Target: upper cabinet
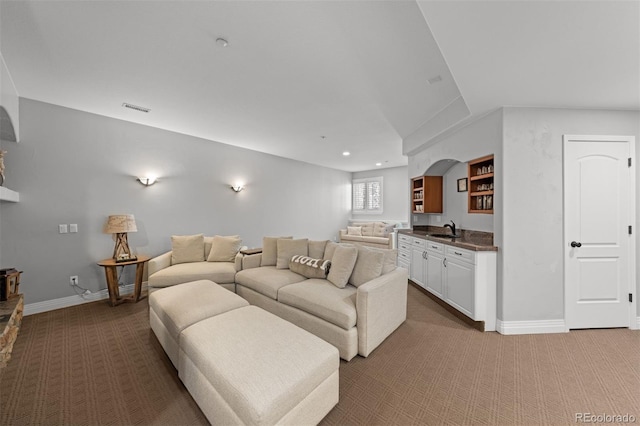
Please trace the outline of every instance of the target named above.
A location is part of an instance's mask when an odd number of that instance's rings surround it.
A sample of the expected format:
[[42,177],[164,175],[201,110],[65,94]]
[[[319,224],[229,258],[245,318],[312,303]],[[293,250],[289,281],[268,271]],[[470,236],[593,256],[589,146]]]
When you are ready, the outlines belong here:
[[490,155],[469,161],[468,167],[469,190],[468,195],[468,213],[475,213],[493,214],[494,190],[494,156]]
[[411,183],[412,193],[412,198],[411,205],[413,213],[443,213],[443,176],[420,176],[412,179]]

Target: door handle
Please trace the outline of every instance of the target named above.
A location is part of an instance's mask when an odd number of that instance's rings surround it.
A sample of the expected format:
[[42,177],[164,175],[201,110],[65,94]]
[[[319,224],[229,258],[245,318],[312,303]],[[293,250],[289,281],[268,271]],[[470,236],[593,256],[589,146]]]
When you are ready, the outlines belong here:
[[443,261],[443,266],[446,267],[447,267],[446,258],[444,258]]
[[579,248],[583,245],[579,242],[573,241],[570,243],[571,247],[576,248],[576,247]]

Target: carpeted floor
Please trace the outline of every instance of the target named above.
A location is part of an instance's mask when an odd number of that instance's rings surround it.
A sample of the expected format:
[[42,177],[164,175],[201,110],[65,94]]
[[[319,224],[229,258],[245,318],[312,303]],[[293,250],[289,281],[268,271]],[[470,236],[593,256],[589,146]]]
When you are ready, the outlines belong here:
[[[368,358],[357,357],[340,365],[340,402],[322,422],[327,425],[414,424],[447,425],[522,425],[575,424],[577,412],[598,415],[632,415],[640,424],[640,332],[625,329],[573,331],[567,334],[508,336],[476,331],[451,315],[413,286],[409,286],[408,320]],[[179,380],[176,372],[149,328],[146,300],[136,304],[125,304],[112,309],[105,301],[25,317],[9,366],[0,371],[0,425],[96,425],[100,424],[187,425],[207,424],[206,420]]]

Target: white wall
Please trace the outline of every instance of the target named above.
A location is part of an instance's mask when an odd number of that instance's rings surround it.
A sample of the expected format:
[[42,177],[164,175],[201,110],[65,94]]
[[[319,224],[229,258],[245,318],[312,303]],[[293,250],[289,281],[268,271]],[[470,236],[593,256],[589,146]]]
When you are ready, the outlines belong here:
[[410,188],[407,165],[401,167],[397,167],[356,172],[352,173],[352,179],[359,179],[383,176],[383,213],[379,215],[364,214],[353,214],[351,218],[355,220],[373,221],[409,222],[409,205],[408,196]]
[[19,110],[19,100],[17,92],[5,63],[1,51],[0,54],[0,106],[4,107],[11,119],[13,125],[16,138],[16,141],[20,141]]
[[[22,142],[6,148],[11,162],[7,172],[14,189],[20,192],[20,203],[0,203],[2,267],[15,267],[23,270],[21,290],[25,293],[27,304],[75,295],[69,284],[69,275],[79,275],[80,284],[94,291],[105,288],[104,272],[95,262],[111,256],[114,244],[111,236],[101,232],[109,214],[132,213],[136,217],[138,232],[129,234],[129,242],[135,252],[154,256],[170,249],[171,234],[240,235],[247,246],[260,247],[264,235],[291,235],[316,239],[332,239],[349,218],[351,174],[149,127],[21,98]],[[153,187],[143,187],[134,177],[154,171],[161,177]],[[78,223],[80,232],[76,234],[58,234],[58,224]],[[228,187],[238,179],[246,182],[246,190],[236,194]],[[130,270],[124,282],[132,283]]]
[[[640,113],[636,111],[613,111],[523,108],[504,108],[504,115],[503,187],[504,213],[502,321],[564,319],[563,238],[563,174],[562,138],[564,134],[624,135],[636,136],[636,169],[638,162],[638,141],[640,137]],[[636,231],[636,245],[640,248],[640,238]],[[635,230],[639,229],[640,222],[636,216]]]

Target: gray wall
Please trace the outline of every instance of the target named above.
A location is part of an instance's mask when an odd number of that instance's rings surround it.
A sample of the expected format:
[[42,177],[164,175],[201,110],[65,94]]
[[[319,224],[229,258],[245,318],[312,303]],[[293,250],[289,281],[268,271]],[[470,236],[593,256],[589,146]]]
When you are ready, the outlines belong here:
[[[564,318],[563,227],[563,154],[562,138],[564,134],[631,135],[636,137],[636,171],[638,162],[638,142],[640,138],[640,113],[636,111],[613,111],[523,108],[504,108],[504,190],[503,296],[502,319],[506,321],[560,319]],[[636,233],[636,247],[640,247],[640,234]],[[640,222],[636,213],[635,229],[639,229]],[[637,188],[640,188],[640,174],[636,174]],[[636,258],[636,268],[640,267],[640,263]]]
[[356,214],[352,215],[352,219],[357,220],[372,221],[409,222],[409,206],[408,197],[410,185],[409,186],[408,167],[406,166],[381,169],[377,169],[353,173],[353,179],[359,179],[383,176],[383,213],[379,215],[370,215]]
[[[69,275],[79,275],[80,284],[94,291],[106,288],[103,272],[94,262],[111,256],[114,244],[112,237],[102,232],[108,214],[130,213],[136,216],[138,232],[129,234],[130,245],[135,252],[153,256],[169,250],[171,234],[241,235],[244,245],[254,247],[261,246],[263,236],[284,234],[317,239],[333,239],[349,219],[351,199],[351,173],[316,166],[171,132],[21,98],[20,107],[21,142],[1,146],[8,151],[7,178],[20,196],[20,203],[0,203],[1,251],[0,266],[23,269],[22,286],[27,304],[75,295],[69,284]],[[152,172],[158,173],[159,181],[153,187],[143,187],[134,177]],[[78,223],[80,232],[76,234],[58,234],[58,224]],[[238,180],[244,181],[247,189],[236,194],[228,186]],[[130,283],[134,280],[129,272],[124,282]]]

